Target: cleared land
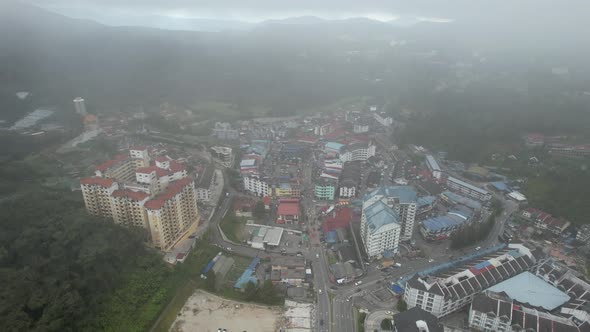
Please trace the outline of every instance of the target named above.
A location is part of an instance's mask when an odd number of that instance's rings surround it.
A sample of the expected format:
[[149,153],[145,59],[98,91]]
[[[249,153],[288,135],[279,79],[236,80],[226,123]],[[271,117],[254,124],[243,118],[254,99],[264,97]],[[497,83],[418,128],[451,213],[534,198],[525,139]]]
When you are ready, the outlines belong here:
[[235,331],[260,332],[273,332],[278,330],[278,325],[283,312],[279,309],[263,306],[242,303],[224,299],[198,289],[187,301],[174,323],[170,331],[177,332],[191,331],[208,332],[216,332],[218,328],[224,328],[231,332]]

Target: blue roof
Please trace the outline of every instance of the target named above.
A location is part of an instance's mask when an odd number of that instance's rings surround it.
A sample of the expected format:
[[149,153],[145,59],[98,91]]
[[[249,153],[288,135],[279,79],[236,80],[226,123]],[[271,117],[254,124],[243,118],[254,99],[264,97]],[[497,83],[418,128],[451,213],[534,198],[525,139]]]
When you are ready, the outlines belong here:
[[454,205],[453,209],[449,210],[448,214],[456,215],[461,217],[466,220],[470,219],[473,215],[473,210],[472,210],[465,206],[460,204],[455,206]]
[[432,204],[436,201],[436,197],[434,196],[425,196],[423,197],[419,197],[417,200],[417,207],[420,208],[426,206],[428,206]]
[[440,216],[431,218],[424,220],[422,224],[425,229],[429,231],[434,232],[439,231],[443,229],[448,228],[459,226],[463,224],[464,220],[458,216],[448,215]]
[[478,202],[474,200],[463,196],[452,192],[450,191],[446,191],[440,194],[446,197],[455,204],[461,204],[466,206],[472,209],[478,210],[481,209],[481,203]]
[[383,186],[385,187],[380,187],[371,192],[366,194],[363,200],[366,200],[377,195],[381,195],[386,197],[395,198],[399,198],[401,203],[417,203],[417,194],[412,187],[408,186]]
[[536,307],[541,307],[547,310],[553,310],[569,300],[571,298],[565,293],[555,287],[529,272],[524,272],[493,286],[488,289],[494,292],[505,292],[511,298],[522,303],[527,303]]
[[394,284],[390,286],[390,288],[394,293],[399,294],[403,294],[404,292],[404,291],[399,285],[395,284]]
[[390,224],[394,223],[399,225],[399,218],[396,212],[384,203],[382,201],[378,201],[373,204],[365,208],[364,211],[368,228],[371,233],[374,233],[382,227]]
[[257,283],[257,279],[254,273],[256,267],[260,261],[260,258],[256,257],[252,261],[234,285],[234,288],[243,288],[250,282]]
[[490,183],[494,188],[500,191],[509,191],[509,189],[506,183],[505,182],[497,181],[499,182],[494,182]]
[[325,144],[325,149],[329,149],[337,151],[339,151],[346,145],[335,142],[329,142]]
[[326,233],[326,235],[325,239],[327,243],[336,243],[337,241],[337,235],[336,231],[330,231]]

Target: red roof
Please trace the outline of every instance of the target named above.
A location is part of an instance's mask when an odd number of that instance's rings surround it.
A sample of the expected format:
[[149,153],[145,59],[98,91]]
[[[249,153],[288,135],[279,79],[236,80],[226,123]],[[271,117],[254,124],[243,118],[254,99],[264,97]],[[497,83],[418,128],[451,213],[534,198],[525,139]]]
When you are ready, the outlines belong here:
[[159,156],[155,158],[155,161],[160,162],[166,162],[170,160],[171,159],[169,159],[165,156]]
[[334,230],[338,228],[343,228],[347,227],[352,220],[353,216],[353,208],[344,207],[330,213],[326,216],[322,225],[323,232],[326,232]]
[[271,197],[267,196],[265,196],[262,198],[262,202],[266,205],[269,205],[271,202]]
[[166,191],[160,194],[154,198],[146,202],[145,206],[147,209],[156,210],[161,208],[164,206],[165,202],[169,200],[175,196],[182,191],[185,186],[193,182],[192,178],[186,177],[176,181],[170,183],[166,189]]
[[170,171],[169,171],[166,169],[156,167],[156,176],[159,178],[166,176],[171,175]]
[[89,178],[84,178],[80,179],[80,183],[83,185],[96,185],[101,186],[107,188],[112,186],[115,181],[114,180],[109,178],[93,177],[87,177]]
[[97,166],[96,167],[95,169],[103,172],[107,170],[115,165],[120,162],[127,159],[127,155],[123,154],[118,154],[120,155],[115,156],[115,158],[108,160]]
[[148,167],[141,167],[136,169],[136,173],[148,174],[158,170],[156,166],[150,166]]
[[180,172],[186,170],[186,168],[184,164],[179,162],[175,160],[172,160],[170,163],[170,171],[173,173]]
[[281,216],[296,215],[300,215],[299,204],[300,203],[284,202],[282,200],[278,207],[277,215]]
[[146,147],[142,146],[132,146],[134,147],[130,147],[129,150],[139,150],[141,151],[146,150]]
[[140,201],[150,196],[146,193],[142,192],[138,192],[126,189],[124,190],[115,190],[112,195],[112,196],[117,197],[125,197],[129,198],[133,200]]

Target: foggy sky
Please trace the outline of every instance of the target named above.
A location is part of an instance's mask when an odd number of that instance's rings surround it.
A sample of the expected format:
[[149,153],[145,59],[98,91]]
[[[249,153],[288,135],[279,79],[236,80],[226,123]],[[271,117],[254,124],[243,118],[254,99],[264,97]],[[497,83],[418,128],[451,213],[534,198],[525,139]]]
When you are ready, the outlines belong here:
[[102,10],[130,14],[155,14],[182,17],[199,17],[255,21],[276,18],[305,15],[312,15],[329,18],[339,18],[357,16],[362,16],[385,20],[406,15],[468,21],[489,20],[518,20],[524,23],[544,21],[564,22],[583,21],[590,12],[590,1],[584,0],[162,0],[161,0],[27,0],[44,7],[63,8],[87,8],[91,10]]

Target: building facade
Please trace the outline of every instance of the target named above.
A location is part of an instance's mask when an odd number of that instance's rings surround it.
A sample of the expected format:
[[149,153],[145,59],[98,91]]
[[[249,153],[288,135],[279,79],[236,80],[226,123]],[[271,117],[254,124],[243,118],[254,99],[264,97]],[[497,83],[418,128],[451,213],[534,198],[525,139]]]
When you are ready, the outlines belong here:
[[538,258],[525,246],[518,244],[511,244],[506,247],[490,253],[481,253],[480,258],[474,258],[469,261],[465,262],[463,266],[447,271],[452,273],[443,273],[439,275],[425,276],[415,275],[405,283],[404,299],[410,307],[418,307],[440,318],[463,308],[471,303],[475,295],[503,281],[511,278],[534,267]]
[[413,232],[417,208],[417,194],[410,186],[389,186],[387,187],[381,187],[365,195],[364,200],[366,202],[373,202],[379,200],[383,201],[388,206],[393,209],[398,216],[401,228],[401,240],[404,241],[411,239]]
[[340,155],[340,159],[344,162],[359,161],[365,161],[371,157],[375,156],[376,147],[371,141],[367,144],[360,143],[358,144],[353,144],[348,146],[344,148]]
[[431,155],[426,155],[426,164],[432,175],[435,179],[440,180],[442,175],[442,171],[438,163],[435,158]]
[[315,184],[314,191],[315,197],[319,200],[334,200],[335,195],[336,187],[335,181],[331,181],[327,179],[324,179]]
[[363,203],[361,222],[361,238],[367,254],[370,258],[375,258],[381,256],[385,250],[393,253],[397,253],[399,249],[399,245],[401,234],[401,224],[397,213],[381,200],[371,200]]
[[188,177],[184,165],[167,157],[157,157],[152,162],[146,149],[140,148],[132,148],[129,152],[129,156],[121,155],[96,167],[95,176],[81,179],[80,184],[87,211],[91,214],[110,218],[115,223],[127,226],[141,227],[148,230],[152,244],[162,250],[168,250],[190,226],[198,221],[198,212],[196,204],[196,194],[192,178]]
[[490,200],[492,196],[490,192],[481,188],[461,180],[454,177],[449,177],[447,180],[447,185],[449,189],[456,191],[464,195],[477,199],[481,201],[486,201]]
[[270,188],[267,182],[263,180],[258,177],[253,175],[254,176],[243,176],[243,182],[244,190],[261,197],[270,196],[271,192]]

